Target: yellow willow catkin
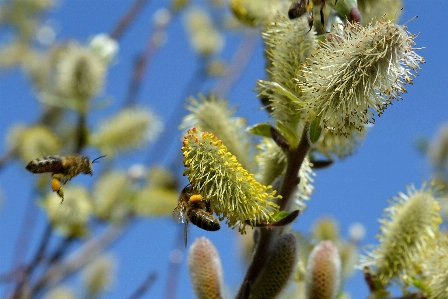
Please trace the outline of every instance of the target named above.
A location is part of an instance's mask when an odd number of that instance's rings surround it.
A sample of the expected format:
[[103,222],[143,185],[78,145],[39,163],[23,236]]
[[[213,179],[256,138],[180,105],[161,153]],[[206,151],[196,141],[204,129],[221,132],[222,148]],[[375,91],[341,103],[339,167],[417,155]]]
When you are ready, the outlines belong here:
[[218,252],[211,242],[211,241],[203,237],[202,237],[195,240],[189,251],[188,258],[188,266],[191,280],[195,294],[200,299],[218,299],[222,298],[222,292],[223,282],[221,261]]
[[401,193],[396,197],[394,197],[390,206],[386,209],[385,218],[381,220],[381,225],[379,239],[380,243],[379,246],[361,260],[361,266],[367,266],[371,268],[377,281],[383,285],[387,285],[394,276],[404,280],[416,274],[420,270],[419,257],[423,256],[428,246],[432,245],[437,235],[442,220],[439,213],[440,207],[438,200],[434,197],[434,191],[428,188],[424,185],[420,190],[416,190],[413,186],[408,187],[408,194]]
[[226,218],[229,226],[239,226],[239,231],[244,232],[246,224],[253,226],[262,223],[268,223],[274,221],[273,216],[278,210],[278,206],[273,201],[280,198],[272,187],[263,185],[256,181],[253,175],[243,168],[234,155],[230,153],[220,140],[213,134],[201,131],[197,127],[189,130],[184,139],[182,148],[186,170],[184,171],[193,187],[209,200],[216,214],[222,219]]
[[194,127],[199,127],[203,130],[218,136],[232,154],[235,155],[244,168],[250,171],[255,168],[250,150],[251,145],[250,140],[250,135],[246,130],[247,122],[244,118],[234,116],[236,110],[229,107],[229,103],[225,100],[217,98],[214,94],[206,96],[200,94],[195,98],[190,96],[186,108],[190,113],[183,118],[180,128],[187,129]]

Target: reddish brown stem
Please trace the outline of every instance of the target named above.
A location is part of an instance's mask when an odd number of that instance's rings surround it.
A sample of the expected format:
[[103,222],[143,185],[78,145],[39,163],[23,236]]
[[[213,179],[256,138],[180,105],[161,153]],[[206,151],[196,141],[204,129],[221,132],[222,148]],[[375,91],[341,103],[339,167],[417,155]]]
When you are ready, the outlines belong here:
[[[235,299],[246,299],[250,297],[250,288],[256,280],[259,274],[264,270],[265,264],[269,254],[273,254],[269,250],[272,246],[275,240],[275,236],[280,234],[284,229],[280,227],[272,229],[260,228],[260,236],[252,259],[241,287]],[[282,210],[288,207],[288,205],[293,196],[299,182],[298,174],[303,161],[310,148],[307,137],[308,127],[306,124],[301,139],[297,147],[291,149],[287,156],[287,167],[283,182],[282,187],[279,193],[282,197],[280,204],[280,209]]]
[[152,286],[157,278],[157,273],[153,272],[151,272],[146,278],[143,282],[137,289],[129,298],[130,299],[138,299],[142,297]]
[[144,48],[138,55],[134,63],[131,81],[130,81],[127,94],[125,101],[125,106],[131,106],[135,104],[144,76],[145,72],[150,64],[158,49],[161,45],[161,41],[167,29],[169,24],[171,24],[172,18],[170,18],[169,21],[164,22],[156,23],[154,28],[151,31],[148,37]]
[[124,14],[119,22],[112,31],[110,35],[111,38],[118,40],[123,34],[125,30],[127,30],[131,22],[136,19],[136,16],[141,12],[143,7],[148,1],[149,0],[136,0],[128,11]]

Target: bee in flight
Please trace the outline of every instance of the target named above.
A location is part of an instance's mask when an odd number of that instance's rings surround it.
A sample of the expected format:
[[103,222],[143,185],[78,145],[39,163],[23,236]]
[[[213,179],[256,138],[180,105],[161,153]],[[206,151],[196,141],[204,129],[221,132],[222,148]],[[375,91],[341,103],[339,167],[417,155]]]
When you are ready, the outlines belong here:
[[93,160],[91,160],[85,156],[74,154],[73,155],[59,156],[48,156],[35,159],[28,163],[26,169],[33,173],[39,173],[52,172],[52,177],[51,186],[53,191],[57,193],[62,200],[61,203],[64,201],[64,195],[61,186],[61,182],[65,184],[74,177],[81,173],[93,175],[92,163],[106,156],[101,156]]
[[172,213],[173,219],[176,223],[185,223],[184,234],[185,248],[187,244],[188,223],[190,222],[202,229],[209,231],[216,231],[220,229],[220,222],[213,216],[213,212],[210,205],[210,201],[205,200],[202,196],[195,191],[191,185],[187,185],[182,191],[180,195],[178,204]]
[[[320,10],[320,21],[323,28],[324,26],[324,17],[323,10],[325,6],[325,0],[294,0],[291,5],[288,11],[288,15],[290,19],[294,19],[299,17],[306,13],[307,13],[307,19],[311,31],[314,21],[313,8],[314,5],[321,5]],[[335,0],[335,6],[336,4],[338,0]]]

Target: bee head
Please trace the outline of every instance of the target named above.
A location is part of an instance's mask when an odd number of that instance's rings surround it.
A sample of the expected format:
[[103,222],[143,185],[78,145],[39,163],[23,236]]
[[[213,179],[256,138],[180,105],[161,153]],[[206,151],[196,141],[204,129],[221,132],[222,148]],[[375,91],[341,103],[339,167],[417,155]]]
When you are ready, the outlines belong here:
[[103,156],[98,157],[91,161],[86,157],[83,158],[83,164],[86,163],[87,163],[86,166],[88,167],[84,168],[87,170],[83,173],[93,175],[93,169],[92,164],[96,162],[97,160],[106,156],[107,155],[103,155]]
[[89,158],[84,156],[83,158],[82,156],[82,169],[84,170],[83,172],[84,174],[88,174],[93,175],[92,163]]

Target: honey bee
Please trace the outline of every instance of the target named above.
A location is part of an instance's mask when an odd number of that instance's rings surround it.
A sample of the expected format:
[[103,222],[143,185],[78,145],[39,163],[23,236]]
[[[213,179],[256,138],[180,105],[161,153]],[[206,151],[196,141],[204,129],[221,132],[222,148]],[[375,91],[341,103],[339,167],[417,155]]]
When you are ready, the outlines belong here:
[[178,204],[172,213],[173,219],[176,223],[185,223],[184,234],[185,248],[187,244],[188,223],[190,222],[202,229],[209,231],[216,231],[220,229],[220,223],[212,214],[213,212],[210,205],[210,202],[204,199],[201,195],[194,191],[193,187],[191,185],[187,185],[182,191],[180,195]]
[[35,159],[28,163],[26,169],[33,173],[39,173],[52,172],[52,177],[51,186],[53,191],[57,193],[61,199],[61,203],[64,201],[64,195],[61,186],[61,182],[65,184],[74,177],[81,173],[93,175],[92,163],[105,156],[101,156],[91,161],[88,157],[80,155],[74,154],[73,155],[59,156],[48,156]]
[[[307,13],[307,19],[311,31],[314,21],[313,8],[314,5],[321,5],[320,10],[320,21],[323,28],[324,26],[324,17],[323,10],[325,6],[325,0],[294,0],[290,7],[288,11],[288,15],[290,19],[294,19],[299,17],[306,13]],[[336,5],[338,0],[335,0],[335,5]]]

